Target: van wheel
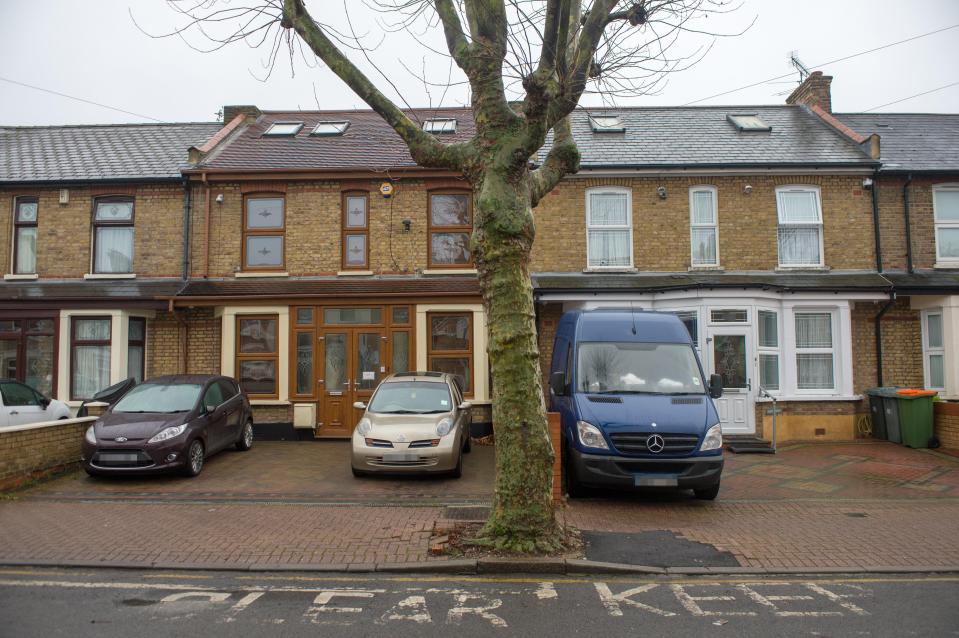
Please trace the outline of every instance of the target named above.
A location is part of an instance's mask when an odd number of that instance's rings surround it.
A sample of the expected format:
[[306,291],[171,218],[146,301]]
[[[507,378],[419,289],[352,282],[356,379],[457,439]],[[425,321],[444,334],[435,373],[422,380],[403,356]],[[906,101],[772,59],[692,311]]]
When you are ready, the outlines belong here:
[[702,489],[694,489],[694,494],[697,499],[711,501],[716,499],[718,495],[720,487],[720,483],[718,481],[714,486]]
[[570,460],[568,453],[565,464],[565,481],[566,493],[569,498],[582,498],[587,496],[588,492],[586,488],[581,485],[576,475],[575,469]]

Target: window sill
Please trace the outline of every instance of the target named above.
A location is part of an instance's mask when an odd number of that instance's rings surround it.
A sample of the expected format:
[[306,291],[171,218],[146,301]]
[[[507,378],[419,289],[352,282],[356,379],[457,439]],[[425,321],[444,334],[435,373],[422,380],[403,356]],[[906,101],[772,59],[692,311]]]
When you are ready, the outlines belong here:
[[375,273],[371,270],[346,270],[344,271],[339,271],[335,274],[338,276],[371,276]]
[[690,272],[706,271],[713,272],[724,272],[724,268],[719,265],[702,265],[700,266],[691,266],[687,269],[689,273]]
[[800,271],[823,272],[827,272],[831,270],[831,268],[826,266],[784,266],[780,265],[775,268],[774,272],[791,272]]
[[631,267],[591,267],[583,270],[582,272],[587,274],[592,273],[637,273],[638,269]]
[[36,273],[31,274],[4,274],[4,280],[12,281],[21,280],[36,280],[40,276]]
[[951,270],[959,269],[959,261],[955,262],[938,262],[934,264],[933,268],[936,269],[953,269]]
[[[865,398],[861,395],[781,395],[783,396],[775,395],[776,403],[789,402],[848,402],[859,401]],[[758,396],[755,400],[756,403],[771,404],[773,400]]]
[[264,278],[266,277],[281,278],[290,277],[288,272],[265,271],[263,272],[234,272],[234,278]]
[[284,400],[262,399],[250,399],[251,406],[287,406],[292,405],[290,401]]
[[475,275],[478,271],[474,268],[450,268],[448,269],[426,269],[422,271],[422,275],[461,275],[468,274]]
[[122,279],[134,279],[138,276],[134,273],[88,273],[83,275],[84,280],[99,280]]

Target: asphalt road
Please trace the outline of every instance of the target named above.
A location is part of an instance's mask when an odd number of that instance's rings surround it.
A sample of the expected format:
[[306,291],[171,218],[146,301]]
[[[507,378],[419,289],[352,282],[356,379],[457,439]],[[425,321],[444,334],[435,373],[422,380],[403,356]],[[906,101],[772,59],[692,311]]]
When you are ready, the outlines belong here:
[[427,636],[550,635],[629,636],[646,635],[759,636],[959,636],[959,574],[875,577],[837,576],[782,578],[656,578],[515,576],[275,574],[0,568],[0,635],[13,637],[82,636],[106,637],[200,635],[209,638],[224,636]]

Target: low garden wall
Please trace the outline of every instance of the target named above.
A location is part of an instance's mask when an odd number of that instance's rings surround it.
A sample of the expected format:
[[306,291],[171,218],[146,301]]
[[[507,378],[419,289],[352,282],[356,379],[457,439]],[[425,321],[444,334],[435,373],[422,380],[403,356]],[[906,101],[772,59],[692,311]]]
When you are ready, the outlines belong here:
[[79,463],[81,456],[81,444],[86,430],[96,417],[86,417],[9,427],[0,429],[0,491],[10,490],[28,481],[67,469]]
[[954,402],[936,401],[934,404],[934,430],[935,436],[939,439],[941,447],[959,451],[959,402]]

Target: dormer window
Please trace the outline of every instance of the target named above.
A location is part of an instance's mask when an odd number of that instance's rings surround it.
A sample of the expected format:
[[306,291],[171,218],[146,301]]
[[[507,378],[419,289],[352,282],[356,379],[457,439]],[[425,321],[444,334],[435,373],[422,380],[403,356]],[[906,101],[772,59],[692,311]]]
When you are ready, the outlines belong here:
[[342,135],[350,125],[350,121],[319,121],[310,135],[319,136],[335,136]]
[[284,136],[291,137],[296,135],[303,127],[303,122],[275,122],[262,134],[265,136]]
[[727,120],[735,126],[740,131],[760,131],[771,131],[771,127],[761,119],[758,115],[754,114],[727,114]]
[[625,132],[625,128],[619,116],[617,115],[590,115],[589,120],[591,128],[594,133],[606,133],[610,132],[615,133]]
[[454,134],[456,131],[457,123],[457,119],[430,119],[424,121],[422,126],[424,131],[433,134]]

